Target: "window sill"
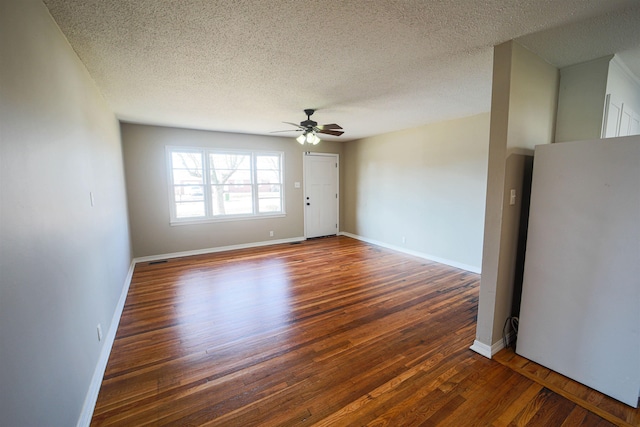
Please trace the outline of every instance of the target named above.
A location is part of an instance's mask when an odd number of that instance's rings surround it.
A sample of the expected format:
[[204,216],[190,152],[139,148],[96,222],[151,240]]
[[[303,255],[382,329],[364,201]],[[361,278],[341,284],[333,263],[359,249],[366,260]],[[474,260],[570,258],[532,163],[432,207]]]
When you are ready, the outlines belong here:
[[278,213],[274,214],[248,215],[229,216],[218,218],[208,218],[186,219],[174,219],[170,221],[170,226],[179,226],[200,224],[204,224],[219,223],[236,221],[259,220],[266,219],[281,218],[286,217],[286,213]]

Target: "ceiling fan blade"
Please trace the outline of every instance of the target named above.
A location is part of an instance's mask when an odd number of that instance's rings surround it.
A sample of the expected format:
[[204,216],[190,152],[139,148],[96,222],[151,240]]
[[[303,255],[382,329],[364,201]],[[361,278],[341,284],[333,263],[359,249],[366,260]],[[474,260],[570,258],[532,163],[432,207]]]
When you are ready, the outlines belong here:
[[303,127],[298,124],[290,122],[284,122],[282,123],[289,124],[296,127],[301,129],[304,130],[304,127]]
[[331,135],[338,136],[342,135],[344,132],[342,131],[338,131],[326,129],[320,129],[319,128],[318,133],[327,134]]
[[286,130],[272,131],[268,133],[275,133],[292,132],[300,132],[303,130],[301,129],[289,129],[291,130]]
[[339,129],[343,129],[342,127],[336,124],[327,124],[323,125],[317,127],[320,129],[327,130]]
[[[340,136],[344,133],[342,130],[343,128],[339,125],[334,123],[322,125],[318,126],[317,123],[310,118],[315,111],[311,109],[306,109],[308,110],[304,110],[308,119],[298,124],[291,122],[282,122],[295,127],[298,132],[302,131],[304,136],[310,133],[324,134],[336,136]],[[269,133],[290,132],[294,130],[288,131],[283,130],[281,131],[274,131]]]

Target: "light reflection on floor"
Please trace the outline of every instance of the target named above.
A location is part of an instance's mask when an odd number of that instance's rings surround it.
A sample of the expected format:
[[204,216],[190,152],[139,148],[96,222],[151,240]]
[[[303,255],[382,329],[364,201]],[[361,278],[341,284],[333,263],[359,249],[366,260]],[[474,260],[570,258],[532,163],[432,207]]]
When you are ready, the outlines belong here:
[[191,348],[200,347],[205,348],[216,347],[245,338],[276,329],[285,325],[292,317],[290,299],[291,285],[288,278],[286,264],[276,258],[233,262],[223,266],[217,265],[213,268],[187,272],[179,281],[180,286],[177,290],[175,309],[178,321],[175,329],[183,347]]

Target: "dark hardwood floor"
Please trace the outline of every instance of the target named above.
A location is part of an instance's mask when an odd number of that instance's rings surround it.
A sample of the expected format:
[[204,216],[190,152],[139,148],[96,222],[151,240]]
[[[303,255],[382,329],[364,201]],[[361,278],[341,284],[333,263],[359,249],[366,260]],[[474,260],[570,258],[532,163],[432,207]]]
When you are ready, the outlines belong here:
[[604,405],[606,414],[593,410],[508,365],[518,363],[507,353],[501,353],[502,361],[489,360],[468,349],[475,337],[479,275],[397,253],[342,236],[304,242],[167,260],[164,264],[137,264],[91,425],[268,426],[310,425],[319,426],[583,426],[638,425],[637,411],[631,409],[606,421],[608,401],[592,390],[583,396],[597,408]]

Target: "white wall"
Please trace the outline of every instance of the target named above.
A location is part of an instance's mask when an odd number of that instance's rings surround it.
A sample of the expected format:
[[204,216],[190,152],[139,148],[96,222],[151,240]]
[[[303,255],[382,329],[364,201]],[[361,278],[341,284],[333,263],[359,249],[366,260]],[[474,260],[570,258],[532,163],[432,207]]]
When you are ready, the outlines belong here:
[[[77,424],[103,344],[98,342],[96,327],[99,323],[107,334],[130,264],[130,246],[118,121],[109,110],[88,74],[51,18],[43,3],[36,0],[0,1],[0,397],[0,426],[71,426]],[[91,208],[90,191],[95,195],[95,206]]]
[[640,84],[638,76],[634,76],[625,64],[618,56],[614,56],[610,63],[609,70],[607,77],[606,84],[607,92],[612,94],[623,101],[627,106],[637,113],[640,113]]
[[433,124],[346,143],[343,162],[345,189],[341,202],[344,209],[344,231],[371,240],[474,271],[479,271],[481,260],[483,218],[486,183],[489,122],[489,113]]
[[[238,134],[131,124],[123,123],[122,128],[124,162],[127,180],[127,189],[134,255],[140,257],[168,254],[179,252],[213,249],[223,247],[299,238],[304,236],[303,187],[295,188],[294,183],[303,181],[303,154],[305,150],[328,152],[340,154],[342,150],[342,142],[324,140],[312,148],[298,144],[293,137],[279,137]],[[280,151],[285,153],[285,195],[286,217],[252,219],[170,226],[168,179],[165,146],[213,147]],[[274,236],[270,238],[269,231],[274,231]]]
[[606,113],[603,129],[603,136],[607,137],[614,136],[623,136],[640,134],[640,80],[626,66],[618,56],[614,56],[610,64],[607,80],[607,103],[605,109]]
[[640,385],[640,268],[640,191],[640,136],[622,138],[571,142],[536,147],[531,203],[531,209],[517,352],[528,358],[637,408]]

